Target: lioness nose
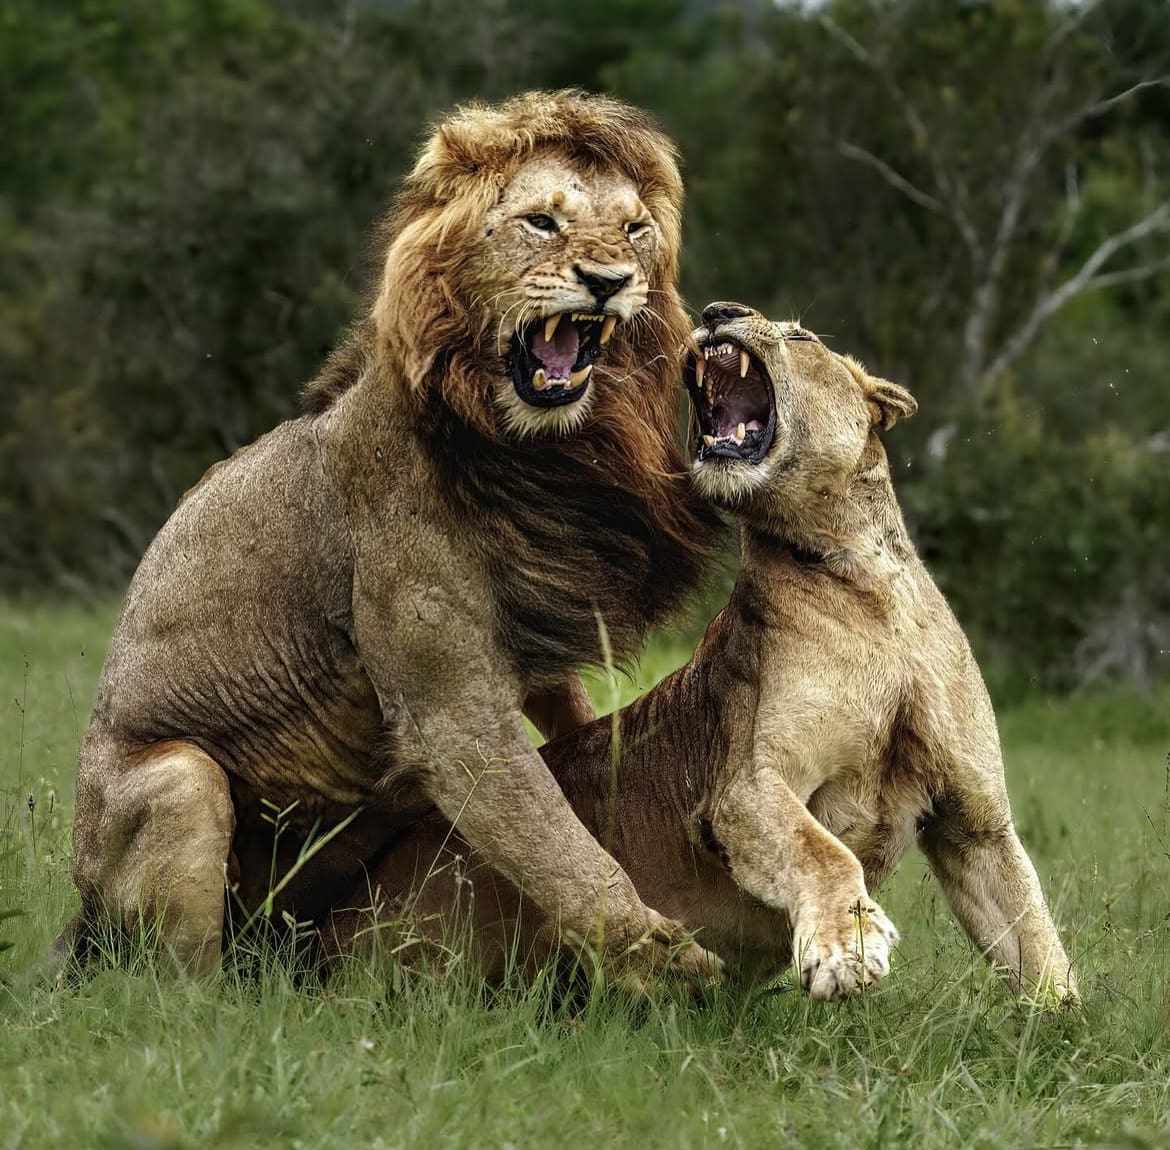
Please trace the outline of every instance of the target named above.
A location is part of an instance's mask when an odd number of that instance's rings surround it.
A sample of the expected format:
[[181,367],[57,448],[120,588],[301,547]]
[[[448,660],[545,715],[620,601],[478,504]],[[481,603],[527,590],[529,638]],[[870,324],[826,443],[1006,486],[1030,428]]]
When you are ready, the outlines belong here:
[[732,319],[745,317],[751,314],[751,309],[737,303],[718,301],[708,305],[703,309],[702,316],[704,323],[708,328],[713,330],[718,324]]
[[576,264],[574,269],[579,281],[586,285],[598,304],[603,303],[627,285],[632,280],[632,275],[616,270],[597,268],[588,269]]

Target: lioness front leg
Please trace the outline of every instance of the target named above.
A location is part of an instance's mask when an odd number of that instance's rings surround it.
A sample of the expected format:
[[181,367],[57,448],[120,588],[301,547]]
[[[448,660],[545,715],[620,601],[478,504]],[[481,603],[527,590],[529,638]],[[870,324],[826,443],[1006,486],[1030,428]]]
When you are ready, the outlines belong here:
[[1046,904],[1036,871],[1014,828],[1000,764],[984,769],[963,764],[952,772],[947,792],[938,800],[936,816],[919,836],[921,845],[953,911],[971,939],[1016,993],[1045,1005],[1077,1002],[1078,994],[1075,976]]
[[770,907],[786,912],[792,924],[792,951],[803,985],[815,999],[836,999],[848,996],[890,973],[889,952],[899,933],[867,892],[862,868],[857,858],[810,814],[777,771],[762,767],[736,776],[722,794],[712,822],[714,834],[737,884]]
[[572,674],[556,688],[530,693],[524,703],[524,715],[540,732],[545,739],[549,741],[593,720],[595,716],[592,706],[579,675]]

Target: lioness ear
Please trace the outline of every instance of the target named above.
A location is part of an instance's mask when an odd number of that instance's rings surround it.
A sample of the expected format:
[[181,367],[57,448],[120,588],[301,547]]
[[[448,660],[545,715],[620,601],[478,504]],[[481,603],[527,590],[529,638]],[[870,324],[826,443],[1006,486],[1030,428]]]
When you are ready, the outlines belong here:
[[867,376],[864,385],[867,403],[871,414],[871,422],[885,430],[892,428],[898,420],[908,418],[916,412],[918,407],[917,402],[908,390],[901,386],[884,379]]

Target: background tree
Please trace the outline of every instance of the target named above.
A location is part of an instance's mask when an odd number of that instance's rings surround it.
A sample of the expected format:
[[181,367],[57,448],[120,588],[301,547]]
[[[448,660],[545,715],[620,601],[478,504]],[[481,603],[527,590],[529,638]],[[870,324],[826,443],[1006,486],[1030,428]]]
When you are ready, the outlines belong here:
[[358,303],[369,270],[367,239],[428,120],[459,99],[496,99],[523,87],[574,85],[607,90],[652,109],[683,146],[689,197],[683,280],[689,301],[737,297],[804,322],[916,391],[923,410],[892,438],[904,501],[926,556],[1004,683],[1069,684],[1112,673],[1149,681],[1167,667],[1170,594],[1165,548],[1170,516],[1170,413],[1164,381],[1170,360],[1170,8],[1161,0],[837,0],[815,5],[679,0],[597,0],[588,13],[529,0],[12,0],[0,13],[0,248],[0,390],[0,588],[102,593],[124,581],[153,532],[201,469],[283,417]]

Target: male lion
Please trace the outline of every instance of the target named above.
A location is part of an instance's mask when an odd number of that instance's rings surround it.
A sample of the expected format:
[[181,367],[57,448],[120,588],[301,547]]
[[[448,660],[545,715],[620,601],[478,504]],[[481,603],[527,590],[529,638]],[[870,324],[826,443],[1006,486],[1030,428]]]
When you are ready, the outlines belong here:
[[[207,471],[152,542],[131,585],[112,641],[80,760],[74,840],[81,913],[64,943],[84,939],[97,922],[130,929],[146,918],[185,965],[205,970],[221,955],[226,870],[237,905],[254,910],[276,882],[276,908],[308,920],[338,902],[419,813],[439,808],[502,874],[521,880],[533,902],[624,967],[627,948],[644,972],[673,960],[685,974],[705,970],[710,957],[640,900],[630,879],[578,820],[523,730],[524,712],[549,736],[592,717],[575,668],[602,658],[604,634],[619,658],[634,651],[650,626],[669,616],[699,579],[717,527],[716,513],[692,502],[675,429],[678,359],[688,328],[675,288],[682,190],[672,145],[643,113],[609,99],[569,91],[523,95],[495,108],[468,106],[440,125],[423,148],[392,213],[383,274],[371,310],[307,392],[308,410]],[[353,819],[306,863],[299,853],[345,819]]]
[[[840,998],[887,974],[894,927],[868,894],[889,875],[913,840],[919,842],[968,935],[1016,990],[1046,1002],[1075,999],[1076,984],[1030,862],[1013,828],[993,711],[963,632],[912,547],[893,491],[885,451],[877,433],[917,410],[907,390],[871,376],[797,325],[773,323],[740,304],[708,306],[686,369],[696,439],[693,475],[700,489],[741,518],[743,567],[727,607],[712,623],[690,663],[621,712],[616,763],[609,719],[588,724],[544,746],[546,760],[582,820],[610,846],[645,900],[700,932],[698,938],[743,972],[771,974],[797,954],[802,984],[817,998]],[[369,898],[335,915],[335,930],[343,942],[372,926],[440,938],[456,921],[472,927],[484,972],[495,975],[512,954],[542,961],[549,953],[546,918],[472,853],[458,836],[436,819],[396,846],[373,876],[380,891],[370,923]]]

